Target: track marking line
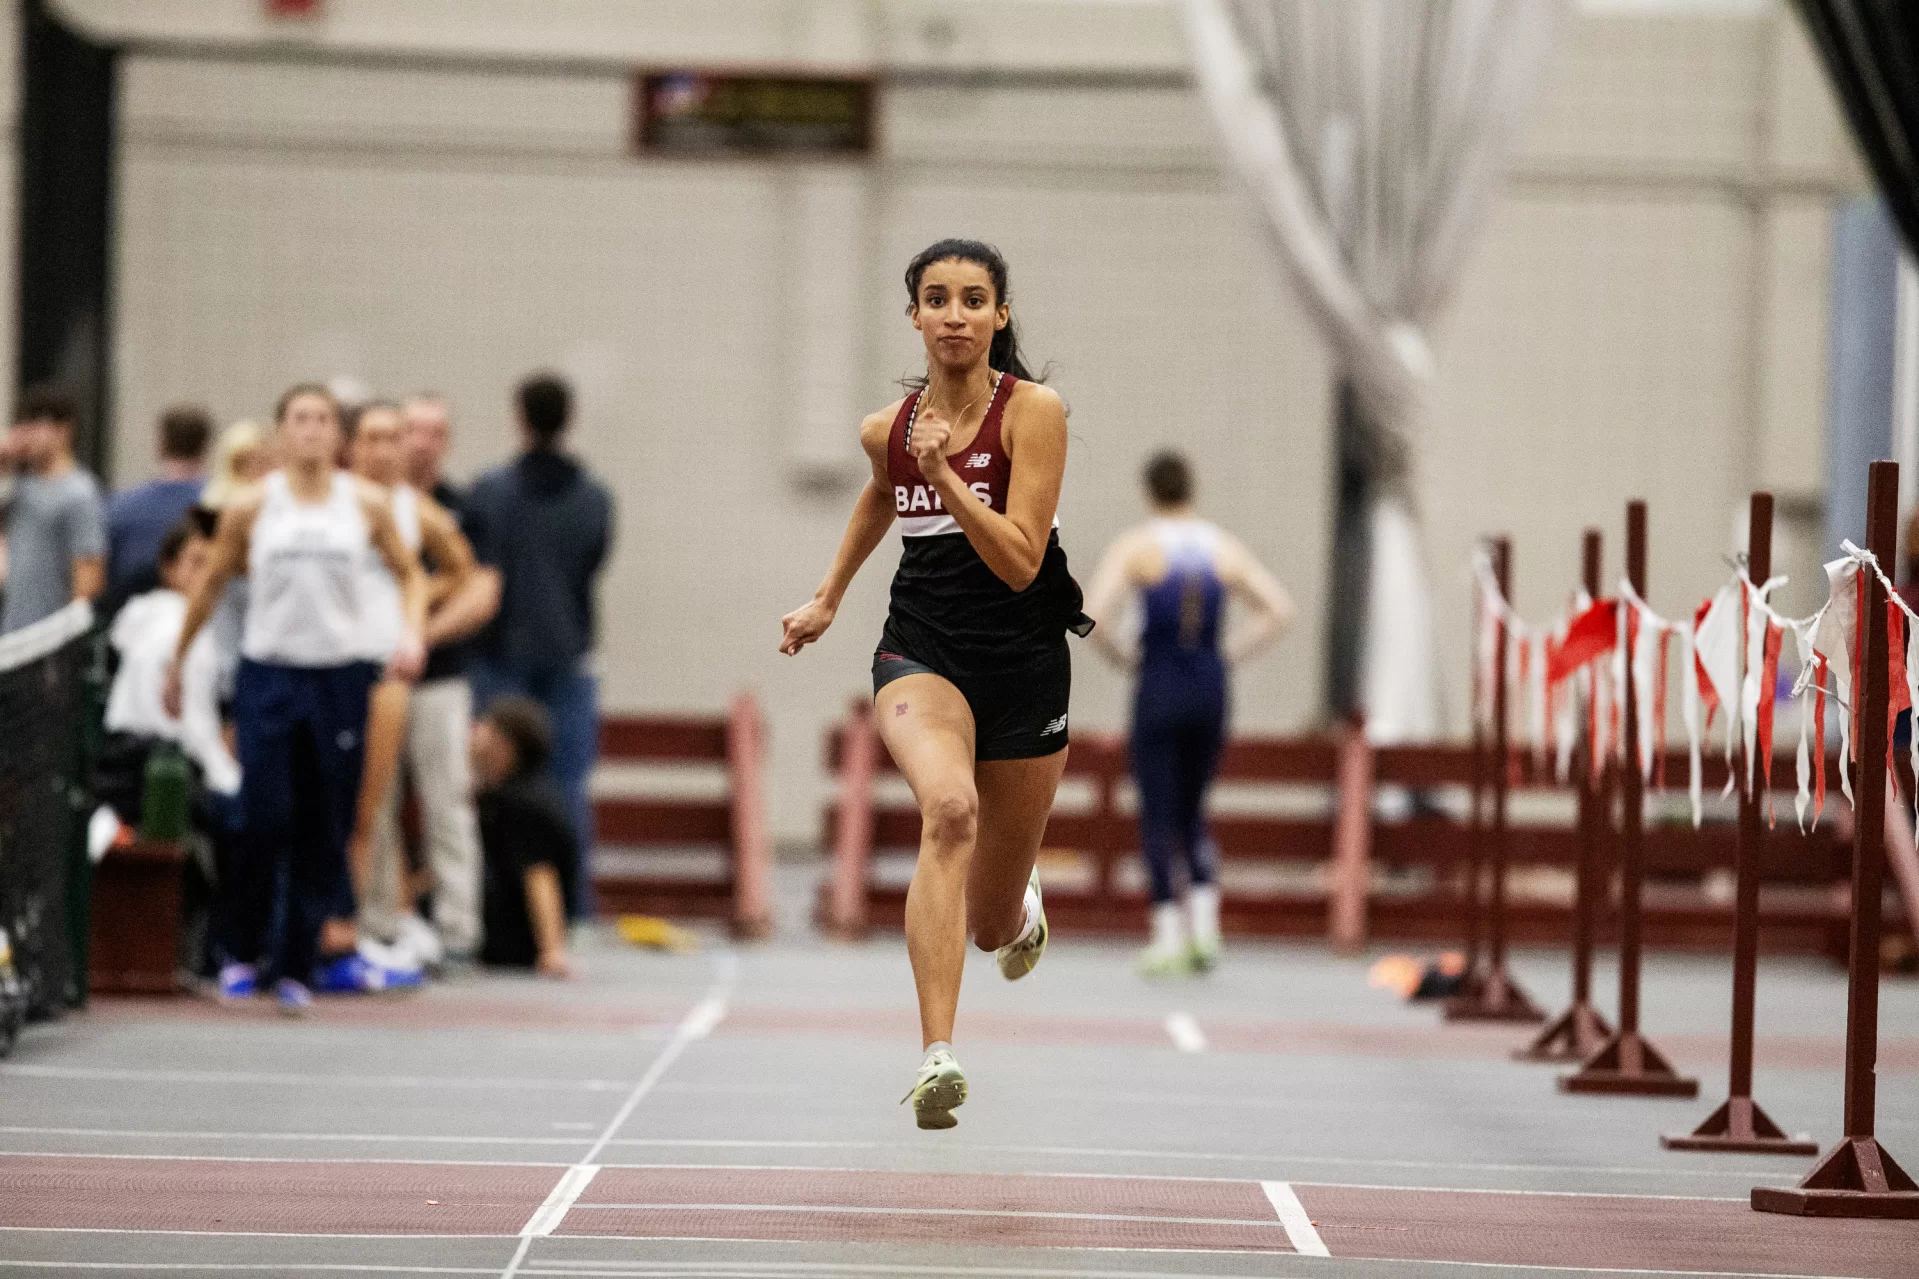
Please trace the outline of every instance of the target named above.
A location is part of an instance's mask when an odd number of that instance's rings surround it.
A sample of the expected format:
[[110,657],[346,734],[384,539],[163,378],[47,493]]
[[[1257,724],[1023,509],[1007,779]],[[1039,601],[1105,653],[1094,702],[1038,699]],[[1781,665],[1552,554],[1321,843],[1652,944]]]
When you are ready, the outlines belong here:
[[[131,1154],[107,1152],[26,1151],[0,1150],[0,1158],[23,1158],[236,1163],[279,1163],[341,1165],[397,1165],[439,1167],[502,1167],[565,1168],[571,1166],[548,1160],[451,1160],[416,1158],[309,1158],[238,1155]],[[1649,1199],[1708,1202],[1747,1202],[1744,1196],[1729,1197],[1586,1190],[1514,1190],[1505,1188],[1310,1181],[1298,1183],[1343,1188],[1442,1193]],[[704,1169],[756,1171],[886,1173],[896,1169],[827,1164],[756,1164],[608,1161],[600,1166],[627,1169]],[[878,1142],[788,1142],[625,1139],[611,1144],[680,1148],[693,1147],[730,1149],[774,1147],[893,1150],[918,1148]],[[1136,1172],[1049,1170],[1016,1174],[1035,1177],[1194,1182],[1240,1180],[1228,1177]],[[1791,1185],[1795,1180],[1789,1173],[1765,1172],[1600,1169],[1563,1170],[1654,1175],[1687,1175]],[[1216,1159],[1258,1162],[1387,1163],[1392,1161],[1298,1158],[1285,1156],[1173,1154],[1169,1158]],[[1107,1152],[1094,1149],[981,1146],[962,1147],[972,1153],[989,1152],[1109,1155],[1144,1152]],[[35,1228],[0,1225],[0,1231]],[[963,1174],[987,1170],[956,1169]]]
[[600,1165],[578,1164],[568,1168],[544,1201],[520,1230],[522,1236],[550,1236],[600,1170]]
[[121,1069],[21,1064],[0,1064],[0,1076],[70,1082],[116,1082],[238,1085],[364,1087],[380,1089],[407,1088],[617,1092],[632,1086],[632,1080],[582,1079],[404,1075],[329,1075],[312,1073]]
[[725,951],[715,958],[715,977],[704,997],[682,1018],[667,1041],[589,1149],[563,1175],[546,1202],[522,1231],[516,1250],[501,1273],[501,1279],[515,1279],[535,1238],[551,1235],[564,1220],[567,1211],[599,1170],[595,1160],[690,1043],[707,1038],[726,1016],[730,996],[738,975],[738,957]]
[[925,1216],[1092,1221],[1100,1222],[1242,1226],[1263,1229],[1270,1228],[1277,1223],[1255,1218],[1200,1217],[1004,1209],[901,1206],[710,1203],[661,1202],[657,1203],[588,1203],[575,1205],[582,1210],[749,1212],[844,1215]]
[[[627,1262],[574,1259],[544,1263],[520,1271],[525,1275],[759,1275],[856,1274],[1002,1277],[1006,1279],[1200,1279],[1196,1272],[938,1266],[844,1263]],[[165,1269],[311,1272],[330,1269],[349,1272],[491,1274],[492,1269],[412,1268],[374,1264],[244,1263],[61,1262],[0,1260],[0,1268],[94,1268],[147,1272]],[[1380,1267],[1456,1267],[1548,1273],[1651,1275],[1697,1279],[1844,1279],[1848,1277],[1801,1272],[1693,1271],[1577,1266],[1401,1258],[1371,1260]],[[344,1239],[393,1241],[396,1236],[334,1233],[234,1232],[92,1228],[0,1227],[4,1230],[47,1234],[197,1236],[296,1239]],[[716,1243],[788,1248],[793,1241],[719,1236],[579,1235],[568,1236],[572,1240],[627,1244],[647,1242]],[[1071,1249],[1076,1252],[1163,1255],[1272,1257],[1270,1251],[1238,1248],[1176,1248],[1093,1246]],[[408,1235],[408,1239],[478,1240],[503,1238],[497,1235]],[[1215,1279],[1261,1279],[1265,1276],[1221,1274]]]
[[[1729,1179],[1745,1183],[1773,1180],[1783,1185],[1795,1184],[1795,1176],[1767,1169],[1688,1169],[1610,1166],[1504,1164],[1381,1159],[1270,1152],[1231,1153],[1114,1148],[947,1143],[971,1153],[1159,1159],[1183,1161],[1321,1164],[1325,1165],[1451,1171],[1547,1173]],[[658,1138],[620,1138],[610,1144],[622,1146],[688,1149],[922,1150],[917,1146],[901,1143],[866,1141]],[[1153,1176],[1157,1174],[1046,1173],[1034,1175]]]
[[1260,1185],[1276,1214],[1296,1252],[1302,1255],[1327,1257],[1331,1254],[1290,1184],[1285,1181],[1261,1181]]
[[[28,1261],[0,1260],[0,1268],[17,1268],[102,1271],[131,1271],[144,1274],[167,1271],[265,1273],[289,1272],[316,1273],[469,1275],[492,1275],[491,1268],[418,1266],[371,1263],[229,1263],[183,1262],[176,1263],[54,1260]],[[615,1275],[622,1272],[593,1272]]]
[[145,1130],[60,1127],[0,1126],[0,1134],[24,1136],[57,1136],[176,1140],[403,1143],[413,1142],[455,1145],[577,1145],[579,1137],[531,1136],[470,1136],[423,1134],[368,1133],[248,1132],[190,1130]]
[[1165,1017],[1164,1028],[1176,1048],[1182,1053],[1202,1053],[1208,1050],[1208,1040],[1195,1019],[1188,1012],[1176,1011]]

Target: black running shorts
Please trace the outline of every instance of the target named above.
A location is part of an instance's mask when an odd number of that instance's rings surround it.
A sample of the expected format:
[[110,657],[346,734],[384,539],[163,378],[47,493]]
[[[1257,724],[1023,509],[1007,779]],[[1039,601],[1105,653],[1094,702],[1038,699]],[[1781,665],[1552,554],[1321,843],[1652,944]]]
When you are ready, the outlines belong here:
[[934,674],[954,685],[967,702],[975,721],[975,761],[1026,759],[1052,755],[1068,746],[1068,709],[1071,681],[1071,659],[1063,636],[1054,652],[1045,658],[1014,671],[971,677],[951,675],[884,644],[875,652],[872,669],[875,698],[889,684],[907,675]]

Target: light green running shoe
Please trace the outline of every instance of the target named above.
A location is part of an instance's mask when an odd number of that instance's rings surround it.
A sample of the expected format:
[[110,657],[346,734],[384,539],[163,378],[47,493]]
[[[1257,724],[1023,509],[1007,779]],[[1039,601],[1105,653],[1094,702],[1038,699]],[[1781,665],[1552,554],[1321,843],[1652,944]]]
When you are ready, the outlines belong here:
[[1204,942],[1195,940],[1189,947],[1187,958],[1193,972],[1202,974],[1214,971],[1220,964],[1220,947],[1218,941]]
[[1140,952],[1136,962],[1137,971],[1144,977],[1151,979],[1163,979],[1184,976],[1196,965],[1196,957],[1192,948],[1184,946],[1148,946]]
[[956,1126],[958,1122],[952,1112],[967,1099],[967,1083],[965,1075],[949,1047],[937,1044],[925,1057],[919,1070],[916,1083],[901,1103],[912,1102],[918,1128],[924,1129],[948,1129]]
[[1038,871],[1036,865],[1030,875],[1027,891],[1035,904],[1037,917],[1034,927],[1026,937],[999,948],[996,952],[998,966],[1004,978],[1010,981],[1018,980],[1032,971],[1039,961],[1047,945],[1048,931],[1041,894]]

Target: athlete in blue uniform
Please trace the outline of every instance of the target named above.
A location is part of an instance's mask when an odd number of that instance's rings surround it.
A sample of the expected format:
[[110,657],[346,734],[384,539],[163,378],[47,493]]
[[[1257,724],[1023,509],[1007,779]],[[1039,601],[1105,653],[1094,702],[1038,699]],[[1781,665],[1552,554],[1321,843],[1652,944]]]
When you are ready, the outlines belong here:
[[[1151,942],[1141,958],[1141,970],[1153,976],[1213,968],[1219,953],[1219,896],[1216,884],[1216,851],[1206,829],[1204,804],[1225,739],[1228,714],[1227,669],[1271,644],[1289,622],[1293,605],[1283,588],[1237,539],[1195,514],[1190,467],[1177,453],[1163,452],[1150,459],[1143,476],[1154,519],[1124,534],[1109,549],[1091,585],[1087,611],[1102,623],[1091,635],[1101,652],[1137,673],[1130,756],[1138,791],[1140,837],[1152,899]],[[1127,648],[1114,621],[1132,595],[1142,615],[1136,649]],[[1251,614],[1229,639],[1221,640],[1227,596],[1238,597]],[[1185,863],[1189,919],[1182,920],[1177,894],[1177,866]]]

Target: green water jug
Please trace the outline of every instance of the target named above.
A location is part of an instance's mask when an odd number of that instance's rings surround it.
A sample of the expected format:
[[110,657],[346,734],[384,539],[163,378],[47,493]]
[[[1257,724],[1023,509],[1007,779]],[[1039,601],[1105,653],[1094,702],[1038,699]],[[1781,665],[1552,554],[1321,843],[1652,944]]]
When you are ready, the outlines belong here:
[[146,841],[176,841],[184,838],[188,830],[191,783],[190,767],[183,753],[176,744],[162,743],[152,750],[145,769],[142,807],[141,838]]

